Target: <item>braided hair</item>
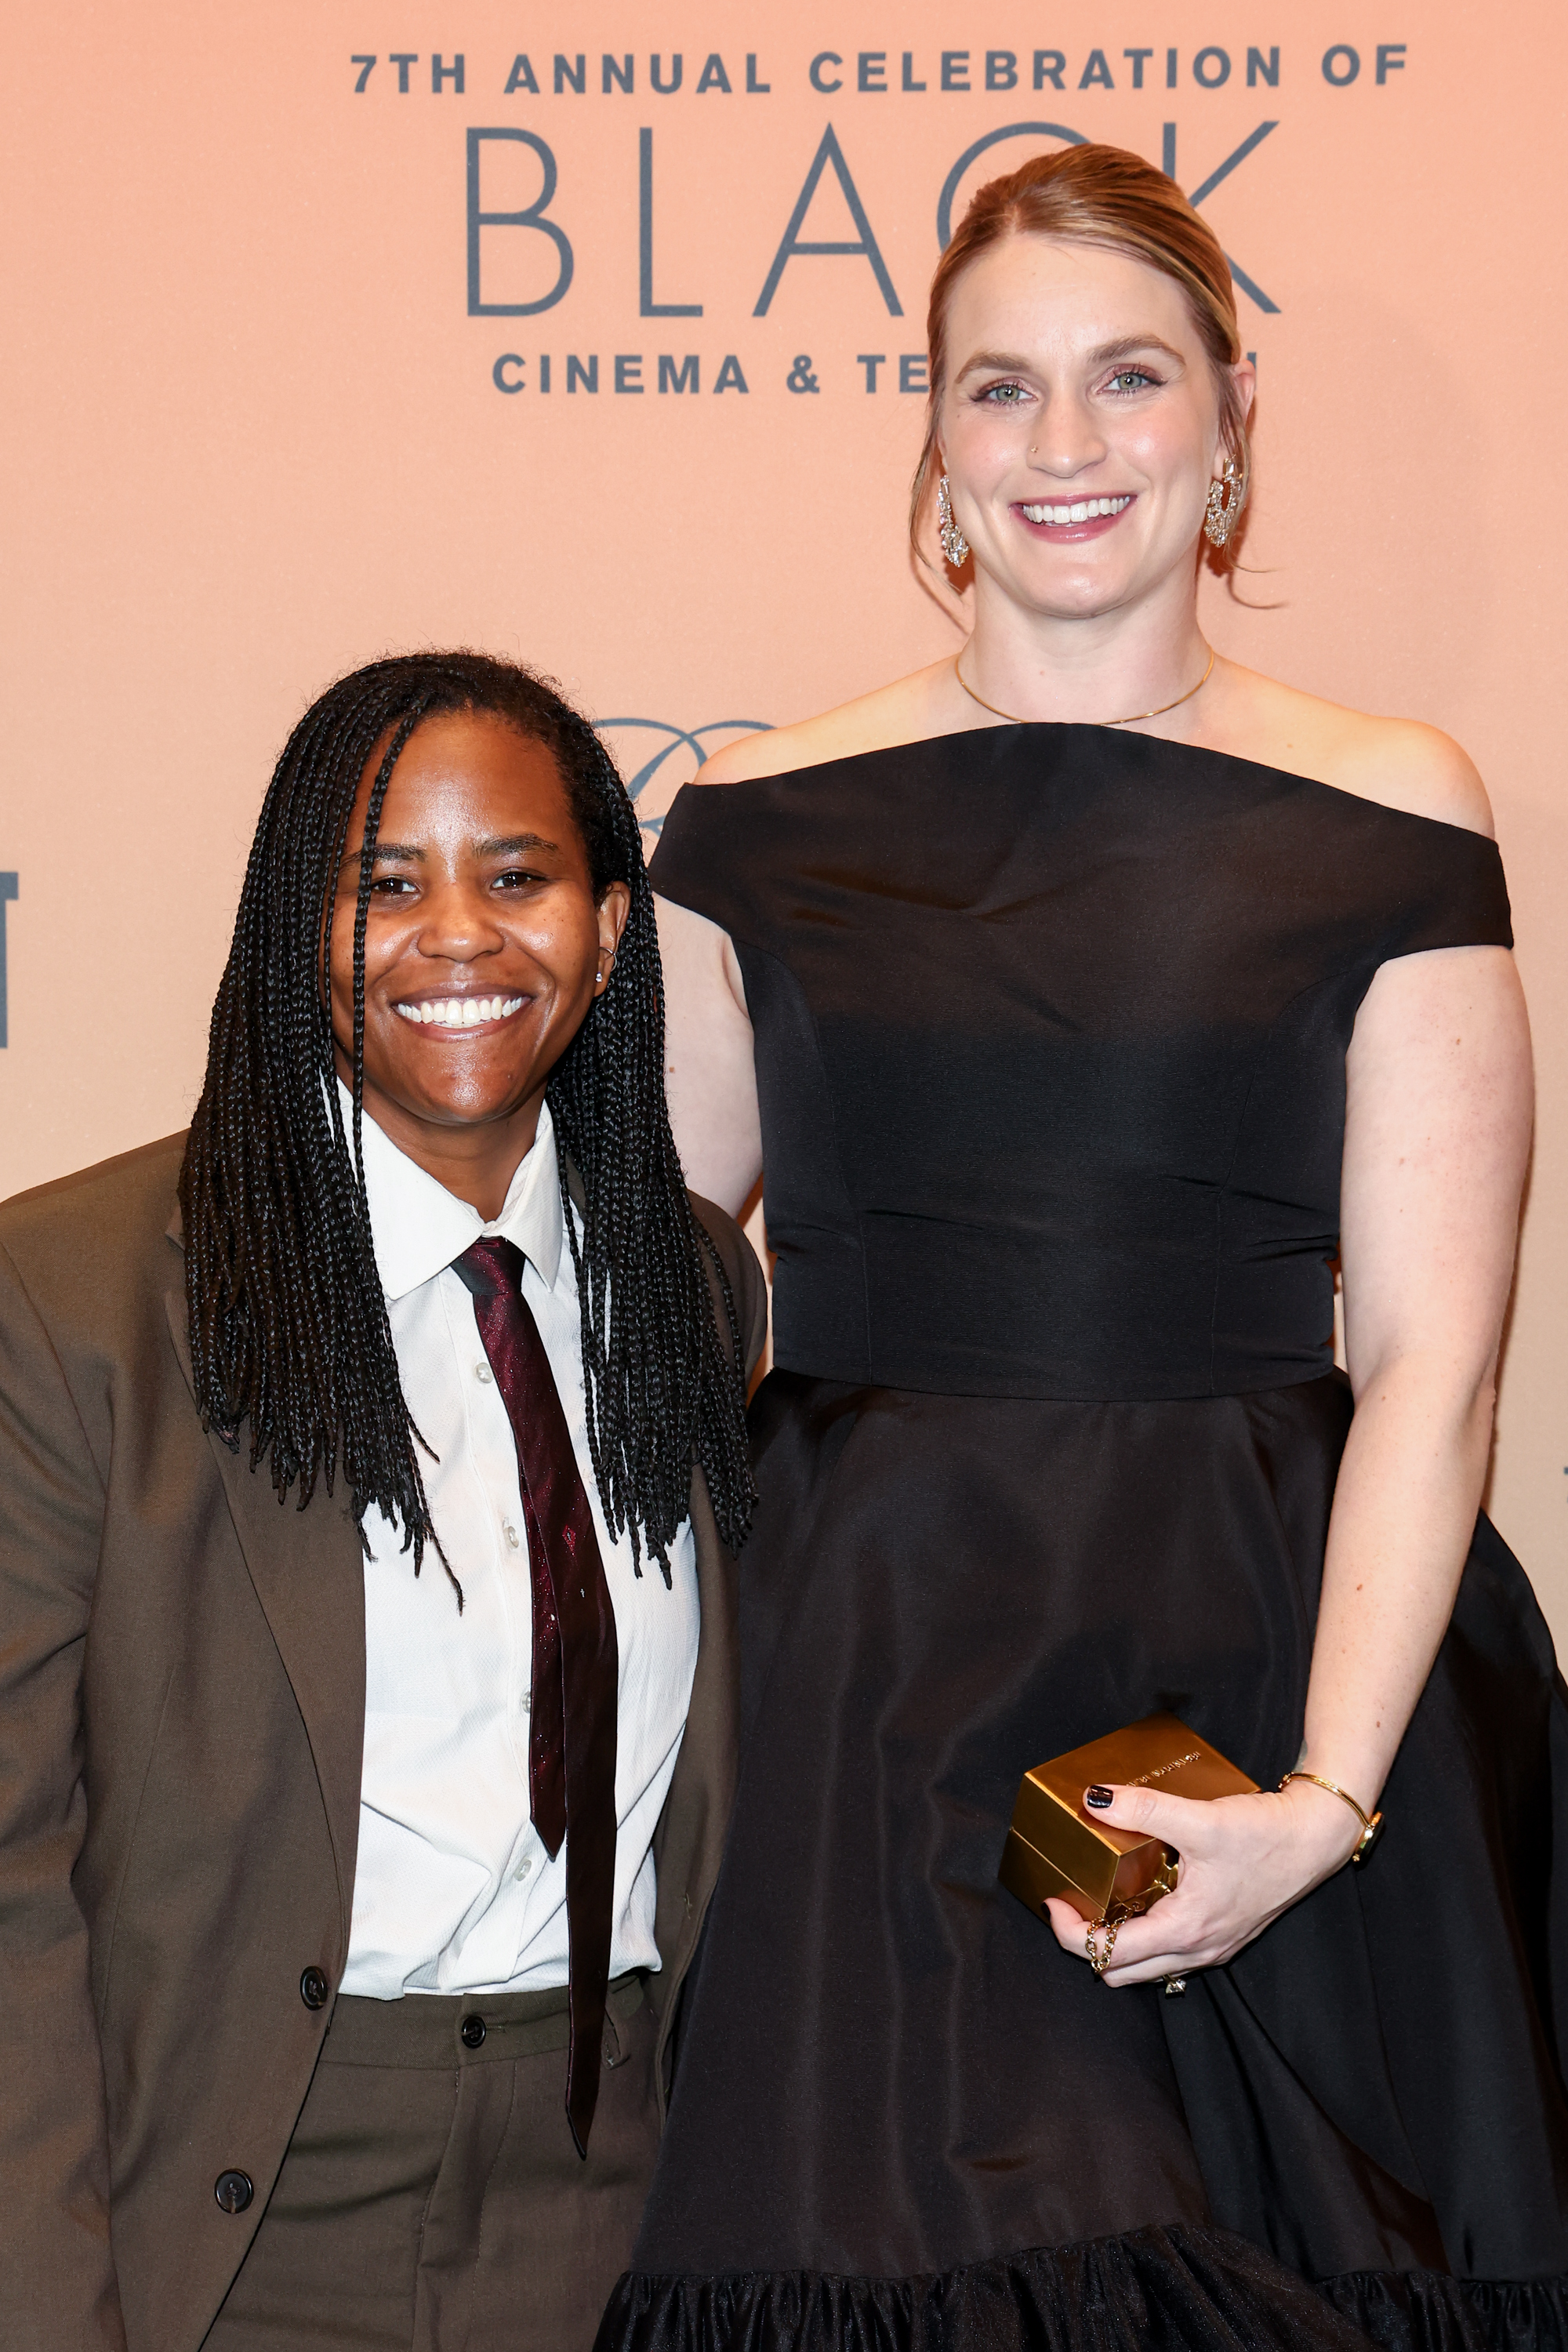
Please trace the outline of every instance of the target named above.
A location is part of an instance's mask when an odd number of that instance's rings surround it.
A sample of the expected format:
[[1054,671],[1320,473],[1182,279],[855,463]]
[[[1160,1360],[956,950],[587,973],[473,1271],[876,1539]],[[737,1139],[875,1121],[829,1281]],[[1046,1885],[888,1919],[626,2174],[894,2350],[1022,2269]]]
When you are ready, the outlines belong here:
[[[267,791],[246,873],[230,953],[213,1010],[205,1080],[191,1127],[180,1179],[191,1355],[203,1421],[236,1446],[247,1422],[252,1470],[267,1456],[279,1502],[297,1485],[300,1507],[341,1469],[361,1518],[373,1504],[400,1525],[416,1568],[436,1538],[374,1255],[363,1170],[364,948],[375,837],[395,764],[416,726],[436,711],[489,713],[552,754],[586,853],[595,900],[616,880],[628,887],[631,907],[611,980],[551,1075],[545,1088],[558,1138],[563,1217],[579,1288],[588,1446],[609,1529],[651,1549],[669,1583],[668,1547],[689,1512],[692,1458],[701,1463],[721,1537],[733,1550],[744,1538],[754,1496],[746,1448],[735,1302],[713,1244],[691,1214],[663,1094],[664,1001],[653,906],[636,814],[592,724],[528,668],[468,651],[388,657],[355,671],[322,693],[293,730]],[[353,1150],[337,1086],[327,980],[334,900],[353,803],[368,761],[384,740],[366,809],[353,936]],[[729,1326],[727,1349],[716,1324],[703,1250],[715,1269]],[[581,1182],[582,1213],[574,1212],[570,1169]]]

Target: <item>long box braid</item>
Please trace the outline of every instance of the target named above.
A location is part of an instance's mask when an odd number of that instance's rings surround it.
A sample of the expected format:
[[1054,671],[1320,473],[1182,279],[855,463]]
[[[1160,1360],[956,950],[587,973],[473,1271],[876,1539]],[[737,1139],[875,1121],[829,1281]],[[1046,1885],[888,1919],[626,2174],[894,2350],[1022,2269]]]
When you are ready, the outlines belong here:
[[[613,977],[546,1084],[559,1139],[563,1214],[580,1294],[587,1429],[593,1465],[609,1528],[650,1549],[669,1582],[668,1547],[688,1513],[692,1459],[700,1463],[722,1540],[738,1549],[755,1499],[746,1445],[734,1301],[711,1243],[691,1216],[663,1093],[664,1000],[653,905],[635,812],[598,734],[546,680],[524,667],[470,652],[416,654],[372,663],[330,687],[299,721],[281,754],[262,806],[212,1020],[205,1080],[189,1133],[180,1182],[192,1365],[204,1423],[237,1446],[247,1425],[252,1470],[266,1458],[280,1503],[296,1487],[300,1508],[341,1470],[361,1518],[373,1504],[399,1524],[417,1571],[427,1542],[439,1553],[376,1267],[362,1165],[365,937],[374,841],[395,761],[420,719],[442,710],[493,714],[552,751],[585,845],[595,898],[614,880],[626,884],[632,901]],[[335,1071],[327,980],[333,905],[353,802],[368,759],[388,739],[368,803],[353,930],[353,1137],[345,1129]],[[726,1347],[715,1323],[703,1250],[716,1267],[729,1326]],[[572,1201],[571,1169],[582,1186],[583,1213]]]

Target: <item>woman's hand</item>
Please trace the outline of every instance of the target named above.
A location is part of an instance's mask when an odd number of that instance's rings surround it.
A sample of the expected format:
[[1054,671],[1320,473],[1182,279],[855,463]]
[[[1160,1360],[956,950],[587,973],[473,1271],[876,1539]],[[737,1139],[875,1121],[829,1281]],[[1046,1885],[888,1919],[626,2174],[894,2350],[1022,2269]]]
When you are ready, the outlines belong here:
[[[1281,1791],[1198,1801],[1137,1787],[1113,1788],[1111,1804],[1093,1807],[1093,1819],[1117,1829],[1147,1832],[1176,1849],[1181,1858],[1177,1889],[1144,1915],[1121,1924],[1103,1981],[1110,1987],[1142,1983],[1225,1963],[1300,1898],[1345,1864],[1362,1835],[1361,1824],[1344,1801],[1309,1782],[1296,1781]],[[1067,1902],[1057,1898],[1045,1906],[1062,1948],[1087,1960],[1087,1922]]]

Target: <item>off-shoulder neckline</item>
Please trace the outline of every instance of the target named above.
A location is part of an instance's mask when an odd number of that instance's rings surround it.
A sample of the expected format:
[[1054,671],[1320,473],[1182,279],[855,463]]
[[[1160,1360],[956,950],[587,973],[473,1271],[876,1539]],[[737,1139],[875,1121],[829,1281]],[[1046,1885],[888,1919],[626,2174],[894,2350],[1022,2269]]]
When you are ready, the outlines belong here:
[[700,784],[694,777],[679,788],[677,800],[689,792],[718,794],[796,781],[824,772],[950,743],[1009,735],[1018,739],[1039,734],[1090,736],[1121,744],[1147,744],[1230,768],[1245,769],[1331,794],[1335,800],[1472,839],[1498,850],[1497,837],[1453,821],[1403,808],[1297,772],[1207,746],[1152,736],[1127,736],[1112,727],[1089,722],[1017,720],[994,728],[957,729],[894,744],[876,746],[796,767],[712,784]]

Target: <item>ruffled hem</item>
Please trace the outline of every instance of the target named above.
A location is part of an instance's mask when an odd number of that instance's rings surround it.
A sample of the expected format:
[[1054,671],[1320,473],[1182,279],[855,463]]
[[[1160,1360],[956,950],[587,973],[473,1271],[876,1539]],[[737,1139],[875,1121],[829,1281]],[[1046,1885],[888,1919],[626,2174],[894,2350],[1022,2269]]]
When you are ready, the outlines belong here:
[[1384,2352],[1568,2352],[1568,2280],[1557,2278],[1529,2282],[1464,2280],[1423,2270],[1405,2273],[1359,2273],[1319,2283],[1319,2291]]
[[912,2278],[862,2277],[797,2272],[684,2277],[628,2273],[617,2284],[599,2331],[595,2352],[1368,2352],[1369,2341],[1384,2352],[1568,2352],[1568,2282],[1467,2282],[1427,2272],[1352,2273],[1312,2285],[1248,2242],[1221,2231],[1170,2227],[1005,2257]]

